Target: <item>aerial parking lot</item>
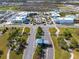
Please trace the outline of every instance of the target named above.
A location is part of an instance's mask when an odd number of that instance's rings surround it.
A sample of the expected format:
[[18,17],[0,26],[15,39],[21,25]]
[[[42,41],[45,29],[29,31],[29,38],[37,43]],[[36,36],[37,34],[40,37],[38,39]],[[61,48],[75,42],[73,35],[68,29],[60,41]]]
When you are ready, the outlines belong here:
[[45,24],[43,25],[49,24],[47,25],[53,24],[53,20],[58,24],[75,24],[79,22],[78,17],[79,19],[79,15],[77,14],[70,14],[72,13],[68,14],[64,14],[64,15],[63,17],[61,13],[63,13],[57,10],[53,10],[55,11],[45,12],[34,12],[20,11],[0,11],[1,12],[0,15],[1,20],[0,18],[0,24],[34,24],[32,25],[41,24]]

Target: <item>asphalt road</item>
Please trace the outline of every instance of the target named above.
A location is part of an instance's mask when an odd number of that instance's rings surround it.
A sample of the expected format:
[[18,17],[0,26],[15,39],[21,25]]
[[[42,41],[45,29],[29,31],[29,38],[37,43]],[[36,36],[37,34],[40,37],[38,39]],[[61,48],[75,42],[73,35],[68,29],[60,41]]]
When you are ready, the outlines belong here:
[[[45,59],[54,59],[54,47],[51,40],[50,34],[48,30],[48,28],[52,28],[53,27],[54,29],[54,25],[29,25],[31,24],[25,25],[5,25],[5,26],[2,24],[0,24],[0,27],[24,27],[24,26],[26,27],[30,27],[30,36],[28,38],[28,42],[27,40],[28,45],[26,49],[24,51],[23,59],[32,59],[34,53],[36,48],[35,39],[36,34],[36,30],[38,26],[41,26],[44,31],[44,36],[45,34],[44,39],[48,40],[51,45],[52,43],[52,47],[51,48],[47,48],[46,52],[46,56]],[[79,25],[68,25],[70,26],[63,25],[59,25],[58,23],[57,27],[62,27],[67,28],[65,27],[70,28],[79,28]]]
[[36,32],[37,27],[35,26],[33,26],[32,28],[31,26],[30,35],[27,42],[28,44],[27,48],[24,50],[24,52],[23,59],[32,59],[34,53],[36,48],[35,40]]
[[42,28],[44,32],[44,38],[46,41],[47,39],[50,45],[51,43],[52,47],[48,47],[46,51],[46,55],[45,59],[53,59],[54,58],[53,55],[54,57],[53,52],[54,48],[51,40],[52,40],[49,32],[49,28],[47,26],[43,26]]
[[[29,27],[36,26],[34,27],[41,26],[45,26],[50,28],[54,28],[55,27],[52,23],[52,25],[42,25],[44,24],[38,25],[26,24],[22,24],[14,25],[2,24],[0,24],[0,27]],[[62,28],[62,27],[65,28],[79,28],[79,24],[77,25],[66,25],[56,24],[57,27]]]

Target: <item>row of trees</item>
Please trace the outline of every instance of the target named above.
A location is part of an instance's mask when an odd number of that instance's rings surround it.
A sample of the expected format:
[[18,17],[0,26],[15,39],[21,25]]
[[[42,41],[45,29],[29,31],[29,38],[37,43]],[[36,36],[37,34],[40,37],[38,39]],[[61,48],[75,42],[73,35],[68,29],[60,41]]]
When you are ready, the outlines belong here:
[[2,29],[2,34],[3,34],[8,30],[7,26],[6,28]]
[[9,37],[7,45],[10,50],[11,48],[11,51],[13,51],[17,54],[22,54],[27,45],[26,41],[27,40],[23,38],[23,35],[26,36],[28,35],[26,34],[21,35],[21,32],[19,30],[21,29],[14,28],[14,31],[10,33],[10,37]]

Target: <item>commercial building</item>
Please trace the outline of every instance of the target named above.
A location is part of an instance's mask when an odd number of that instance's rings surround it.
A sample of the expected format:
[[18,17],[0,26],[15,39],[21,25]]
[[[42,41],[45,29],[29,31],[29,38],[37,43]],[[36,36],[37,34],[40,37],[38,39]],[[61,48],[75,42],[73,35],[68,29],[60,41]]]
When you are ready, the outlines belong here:
[[75,19],[75,16],[71,15],[68,15],[64,17],[59,17],[51,19],[53,20],[58,24],[73,24]]
[[24,15],[18,15],[12,18],[13,23],[14,22],[22,23],[26,20],[26,16]]
[[17,13],[17,14],[12,16],[11,18],[7,20],[6,24],[12,24],[16,23],[21,24],[23,23],[28,24],[29,23],[29,19],[27,19],[27,13],[23,12],[21,12]]

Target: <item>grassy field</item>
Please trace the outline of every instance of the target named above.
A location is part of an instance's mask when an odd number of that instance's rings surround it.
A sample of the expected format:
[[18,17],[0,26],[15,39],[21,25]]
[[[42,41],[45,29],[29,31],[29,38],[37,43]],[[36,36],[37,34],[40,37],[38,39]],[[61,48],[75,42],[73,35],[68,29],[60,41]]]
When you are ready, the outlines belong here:
[[64,31],[68,29],[71,33],[72,34],[72,38],[70,39],[75,40],[79,43],[79,29],[77,28],[60,28],[60,34],[63,34]]
[[[73,38],[71,41],[74,41],[72,42],[77,41],[79,45],[79,29],[75,28],[66,28],[69,29],[72,34]],[[76,49],[73,51],[74,55],[74,59],[79,59],[79,51],[75,51],[77,50]],[[63,30],[64,32],[65,28],[61,28],[61,33],[62,31]],[[79,50],[79,48],[77,49]]]
[[1,58],[0,59],[6,59],[7,51],[8,47],[7,49],[7,39],[11,36],[9,34],[10,32],[14,32],[14,29],[13,31],[10,27],[9,30],[8,30],[1,36],[0,37],[0,48],[3,52],[3,54]]
[[6,43],[7,45],[7,40],[9,37],[8,33],[9,35],[9,31],[6,32],[6,33],[1,36],[3,37],[0,37],[0,48],[3,52],[3,54],[1,58],[0,59],[6,59],[7,52],[7,48]]
[[15,11],[20,9],[16,6],[0,6],[0,10],[5,10],[3,11],[8,10],[15,10]]
[[75,54],[74,59],[79,59],[79,52],[75,51],[74,52],[74,56]]
[[14,52],[12,51],[10,55],[10,59],[22,59],[22,54],[18,55]]
[[53,28],[50,28],[49,30],[51,34],[52,39],[54,44],[55,50],[55,59],[69,59],[70,56],[68,52],[64,50],[59,47],[57,38],[54,33],[57,31]]
[[[13,50],[12,52],[11,50],[10,59],[22,59],[22,55],[24,54],[18,54],[20,55],[16,54]],[[30,29],[26,27],[24,31],[24,32],[29,33],[30,31]],[[28,36],[29,35],[25,36],[27,35],[23,35],[22,38],[26,40],[27,40]],[[22,28],[18,31],[21,32],[22,32]]]
[[76,12],[72,11],[74,12],[61,12],[60,14],[61,16],[72,15],[79,14],[79,12],[74,11]]
[[[63,59],[69,59],[69,53],[59,48],[58,47],[58,43],[55,36],[52,34],[51,33],[52,37],[55,47],[56,52],[55,50],[56,56],[55,54],[56,58],[56,59],[60,59],[58,58]],[[69,41],[72,42],[74,43],[76,41],[79,45],[79,29],[75,28],[60,28],[60,34],[63,34],[64,31],[69,30],[71,32],[72,36],[71,40]],[[74,55],[74,59],[79,59],[79,51],[77,51],[77,49],[74,49],[73,51]],[[54,30],[56,29],[50,29],[50,32],[52,33],[56,32]],[[63,56],[60,56],[61,55]],[[79,49],[78,49],[78,50],[79,50]]]

